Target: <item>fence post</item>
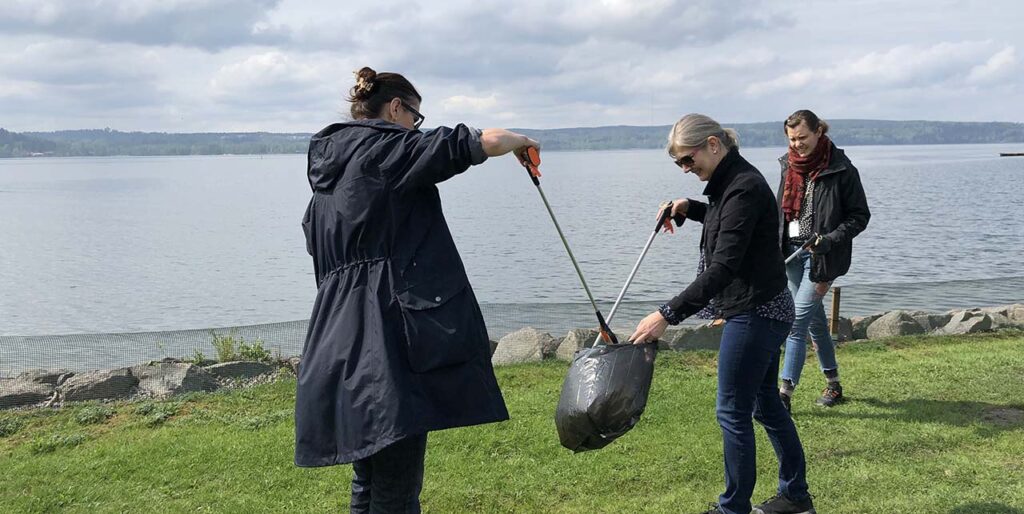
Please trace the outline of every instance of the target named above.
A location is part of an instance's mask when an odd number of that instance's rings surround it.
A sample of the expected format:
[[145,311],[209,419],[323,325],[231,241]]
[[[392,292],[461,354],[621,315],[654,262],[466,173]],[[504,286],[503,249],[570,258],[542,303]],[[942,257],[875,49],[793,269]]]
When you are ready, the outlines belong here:
[[841,296],[841,287],[832,287],[832,300],[831,311],[830,326],[829,328],[830,332],[833,336],[837,336],[839,331],[839,316]]

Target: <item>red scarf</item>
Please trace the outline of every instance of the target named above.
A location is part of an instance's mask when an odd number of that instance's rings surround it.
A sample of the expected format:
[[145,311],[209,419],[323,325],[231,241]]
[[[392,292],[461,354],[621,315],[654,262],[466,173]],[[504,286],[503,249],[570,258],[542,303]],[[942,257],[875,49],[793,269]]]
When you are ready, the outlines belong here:
[[781,206],[786,222],[796,219],[800,215],[802,201],[804,197],[808,177],[811,182],[815,181],[820,173],[826,169],[830,161],[832,144],[828,136],[822,135],[813,151],[803,158],[790,147],[788,154],[788,172],[785,180]]

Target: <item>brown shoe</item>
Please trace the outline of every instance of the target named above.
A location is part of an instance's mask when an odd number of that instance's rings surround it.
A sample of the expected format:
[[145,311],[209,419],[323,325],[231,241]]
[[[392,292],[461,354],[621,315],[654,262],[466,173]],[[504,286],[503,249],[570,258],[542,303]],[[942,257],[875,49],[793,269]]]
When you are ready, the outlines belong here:
[[836,405],[845,401],[843,394],[842,386],[837,382],[833,383],[829,383],[827,387],[823,390],[822,394],[816,401],[817,404],[827,407],[831,407]]

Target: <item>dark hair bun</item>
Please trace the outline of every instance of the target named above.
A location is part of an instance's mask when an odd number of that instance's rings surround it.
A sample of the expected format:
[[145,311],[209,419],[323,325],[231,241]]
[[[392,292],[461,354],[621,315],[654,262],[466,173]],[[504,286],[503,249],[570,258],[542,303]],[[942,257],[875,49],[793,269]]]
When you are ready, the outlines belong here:
[[376,85],[376,79],[377,73],[371,67],[364,67],[355,73],[356,77],[356,83],[351,92],[352,99],[357,100],[363,100],[367,99],[371,96]]
[[407,79],[398,73],[390,72],[384,72],[378,73],[370,67],[364,67],[354,73],[356,81],[349,91],[348,101],[352,104],[350,108],[352,119],[363,119],[380,118],[383,114],[383,106],[397,97],[407,102],[422,101],[421,96]]

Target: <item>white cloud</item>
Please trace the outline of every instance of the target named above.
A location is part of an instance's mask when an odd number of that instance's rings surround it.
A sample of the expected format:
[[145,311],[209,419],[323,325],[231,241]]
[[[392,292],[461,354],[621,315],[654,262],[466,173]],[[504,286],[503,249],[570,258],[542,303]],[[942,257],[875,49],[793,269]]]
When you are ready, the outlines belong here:
[[444,99],[442,102],[442,106],[445,111],[459,114],[472,113],[479,113],[491,110],[499,104],[495,93],[485,97],[476,97],[461,95],[452,96]]
[[[140,48],[124,48],[98,43],[48,39],[26,43],[19,51],[0,54],[0,72],[4,77],[47,84],[68,86],[90,84],[128,85],[155,81],[159,75],[159,54]],[[105,57],[115,53],[120,55],[120,59],[110,59]]]
[[282,92],[289,89],[304,89],[314,86],[323,79],[318,68],[278,51],[250,55],[241,62],[235,62],[222,66],[210,82],[212,92],[218,96],[237,96],[249,91],[277,91]]
[[265,20],[268,12],[278,5],[279,0],[6,0],[0,7],[0,31],[16,34],[45,34],[57,37],[133,43],[143,45],[181,45],[216,50],[244,44],[264,43],[268,45],[286,40],[287,32]]
[[958,84],[973,77],[989,77],[1013,62],[1012,47],[1008,53],[1004,50],[990,57],[993,43],[989,41],[977,42],[970,41],[955,43],[944,42],[930,46],[901,45],[881,52],[871,52],[854,59],[844,60],[830,66],[814,68],[807,67],[792,71],[777,78],[756,82],[746,88],[746,93],[753,96],[762,96],[783,92],[798,91],[810,88],[853,93],[905,88],[911,88],[941,84]]
[[991,56],[985,63],[972,68],[967,78],[968,82],[975,83],[990,83],[1009,76],[1016,68],[1017,61],[1014,46],[1008,46]]
[[965,10],[957,0],[912,0],[897,4],[876,0],[852,2],[739,0],[729,3],[718,0],[520,0],[514,8],[499,0],[383,0],[342,5],[333,0],[5,0],[0,5],[0,124],[15,131],[91,126],[135,130],[237,130],[312,131],[345,116],[352,71],[364,65],[405,74],[424,95],[423,111],[430,125],[466,122],[476,126],[558,127],[631,124],[669,124],[686,112],[705,112],[727,122],[778,120],[799,107],[813,108],[827,117],[909,117],[919,119],[1024,120],[1024,90],[1016,51],[1024,42],[1019,23],[1024,5],[1011,0],[994,0],[986,10]]

